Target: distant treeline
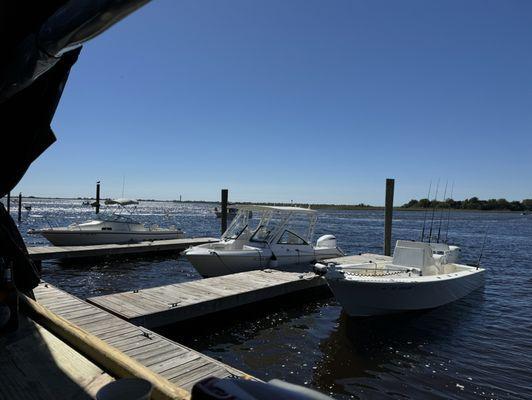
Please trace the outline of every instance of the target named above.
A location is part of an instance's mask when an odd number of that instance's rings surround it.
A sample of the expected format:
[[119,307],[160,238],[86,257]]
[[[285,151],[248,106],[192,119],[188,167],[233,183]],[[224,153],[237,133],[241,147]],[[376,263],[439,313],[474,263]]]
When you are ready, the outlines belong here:
[[477,197],[473,197],[468,199],[462,200],[447,199],[444,201],[430,200],[426,198],[418,200],[414,199],[400,207],[403,208],[445,208],[471,210],[494,210],[517,211],[532,211],[532,199],[525,199],[521,201],[509,201],[505,199],[494,199],[482,200]]

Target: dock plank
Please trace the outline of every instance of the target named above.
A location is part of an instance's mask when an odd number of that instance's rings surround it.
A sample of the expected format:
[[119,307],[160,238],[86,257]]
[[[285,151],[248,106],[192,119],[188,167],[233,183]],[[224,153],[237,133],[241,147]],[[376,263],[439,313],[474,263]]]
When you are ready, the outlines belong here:
[[167,252],[181,252],[189,247],[217,241],[219,239],[207,237],[202,237],[198,238],[190,238],[150,241],[126,244],[112,244],[100,245],[78,246],[28,246],[28,252],[31,258],[38,261],[53,259],[74,259],[88,257],[96,257],[133,254],[143,254]]
[[[161,368],[168,367],[161,375],[177,384],[182,381],[186,381],[186,390],[190,389],[198,380],[200,374],[187,370],[191,368],[198,368],[198,366],[190,364],[190,360],[197,360],[207,370],[211,370],[223,377],[237,376],[250,377],[242,372],[151,331],[143,327],[136,326],[104,310],[75,297],[49,284],[41,283],[34,291],[37,301],[47,308],[57,308],[56,314],[72,322],[148,367],[161,364]],[[70,305],[64,313],[61,307],[57,307],[66,303]],[[71,307],[74,303],[78,303],[79,313]],[[182,378],[175,379],[180,373]],[[87,310],[87,306],[91,307],[91,311]]]

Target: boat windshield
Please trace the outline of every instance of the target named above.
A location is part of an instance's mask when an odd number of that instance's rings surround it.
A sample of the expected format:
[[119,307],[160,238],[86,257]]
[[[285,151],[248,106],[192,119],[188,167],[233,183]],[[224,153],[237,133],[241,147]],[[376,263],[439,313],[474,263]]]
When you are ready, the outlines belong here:
[[249,227],[252,217],[252,213],[248,211],[239,211],[235,217],[232,221],[229,227],[226,231],[222,236],[223,239],[235,239],[239,237],[246,229],[252,229]]
[[280,211],[274,210],[253,210],[253,212],[244,209],[239,211],[229,227],[222,236],[223,239],[236,239],[240,237],[247,239],[253,242],[270,242],[280,235],[283,230],[287,229],[299,236],[305,241],[310,242],[313,232],[316,220],[315,214],[304,214],[284,210]]
[[258,229],[256,229],[250,240],[257,242],[270,242],[279,235],[281,231],[290,230],[305,241],[310,242],[316,220],[316,216],[313,214],[303,214],[295,212],[288,212],[284,211],[280,212],[276,211],[272,211],[264,213],[260,221]]
[[109,222],[113,222],[134,223],[139,223],[136,221],[132,218],[128,216],[120,214],[101,214],[96,217],[96,220]]

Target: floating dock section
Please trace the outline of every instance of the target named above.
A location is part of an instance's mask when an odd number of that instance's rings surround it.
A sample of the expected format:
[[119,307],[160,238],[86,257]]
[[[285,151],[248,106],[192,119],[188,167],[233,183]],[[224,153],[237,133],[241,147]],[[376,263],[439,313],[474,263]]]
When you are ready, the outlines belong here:
[[46,283],[42,283],[33,290],[37,301],[52,312],[76,325],[111,345],[125,354],[131,357],[176,385],[190,391],[193,385],[199,381],[209,376],[213,376],[221,378],[233,376],[251,378],[250,376],[240,371],[182,345],[157,334],[143,327],[136,326],[101,309]]
[[53,259],[76,259],[90,257],[99,257],[125,255],[136,255],[151,254],[167,252],[173,252],[178,253],[190,247],[212,242],[219,241],[216,238],[204,237],[193,238],[162,240],[125,244],[89,245],[91,246],[50,246],[28,247],[28,251],[32,260],[39,261]]
[[206,316],[215,313],[272,299],[281,296],[324,287],[326,284],[325,280],[311,272],[286,272],[274,270],[257,270],[163,286],[89,298],[87,301],[134,324],[152,328],[160,327],[194,318]]

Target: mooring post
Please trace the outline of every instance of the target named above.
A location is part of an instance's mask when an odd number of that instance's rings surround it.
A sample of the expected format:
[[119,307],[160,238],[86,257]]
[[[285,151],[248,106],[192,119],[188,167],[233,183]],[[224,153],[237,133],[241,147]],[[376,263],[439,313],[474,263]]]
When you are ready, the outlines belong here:
[[99,213],[100,205],[100,181],[98,181],[96,185],[96,194],[95,209],[95,213],[97,214]]
[[21,212],[22,206],[22,193],[19,193],[18,202],[18,222],[22,221],[21,220],[22,210]]
[[228,189],[222,189],[221,192],[221,232],[222,234],[226,231],[227,227],[227,215],[228,195]]
[[7,212],[9,216],[10,211],[10,207],[11,201],[10,192],[8,192],[7,195]]
[[394,186],[394,179],[386,179],[385,212],[384,240],[384,255],[389,256],[391,255],[391,248],[392,228],[393,208]]

